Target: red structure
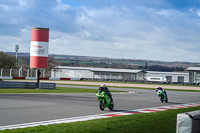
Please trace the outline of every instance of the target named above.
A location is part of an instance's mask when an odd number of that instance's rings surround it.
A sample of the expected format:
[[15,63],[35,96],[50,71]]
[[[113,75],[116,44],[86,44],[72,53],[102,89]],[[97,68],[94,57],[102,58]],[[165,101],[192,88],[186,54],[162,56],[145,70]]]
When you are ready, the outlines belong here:
[[34,27],[33,29],[32,27],[31,34],[31,39],[30,56],[30,68],[48,68],[48,50],[49,34],[49,28],[44,28]]

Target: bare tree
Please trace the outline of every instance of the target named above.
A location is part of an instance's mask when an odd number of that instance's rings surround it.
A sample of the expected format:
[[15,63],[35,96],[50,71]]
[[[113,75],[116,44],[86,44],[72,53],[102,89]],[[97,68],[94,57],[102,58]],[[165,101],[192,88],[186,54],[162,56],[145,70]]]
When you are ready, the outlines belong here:
[[14,56],[6,54],[7,53],[1,52],[0,53],[0,68],[14,68],[15,67],[15,63],[16,61]]

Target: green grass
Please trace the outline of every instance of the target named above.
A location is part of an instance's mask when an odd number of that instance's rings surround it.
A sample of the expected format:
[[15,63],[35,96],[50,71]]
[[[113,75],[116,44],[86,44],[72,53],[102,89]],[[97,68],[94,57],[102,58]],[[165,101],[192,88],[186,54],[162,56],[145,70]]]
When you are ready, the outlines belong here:
[[[8,89],[2,89],[1,87],[0,92],[0,94],[14,94],[29,93],[96,93],[97,89],[96,90],[94,89],[77,88],[63,87],[56,87],[56,90],[40,89],[10,89],[12,88]],[[124,92],[126,91],[122,91],[112,90],[112,92]]]
[[[155,88],[151,88],[137,87],[131,87],[117,86],[106,86],[109,88],[121,88],[136,89],[142,89],[155,90]],[[171,91],[177,91],[192,92],[200,92],[200,90],[191,90],[177,89],[167,89],[163,88],[166,90]],[[69,84],[57,83],[57,85],[68,85],[83,86],[88,86],[99,87],[99,85],[89,85],[75,84]]]
[[[114,83],[129,84],[138,84],[149,85],[153,85],[157,86],[155,85],[166,86],[183,86],[196,87],[200,87],[200,85],[189,85],[175,84],[168,84],[154,83],[142,83],[128,82],[113,81],[78,81],[81,82],[92,82],[107,83]],[[76,82],[75,80],[74,82]]]
[[[142,89],[155,90],[155,88],[151,88],[137,87],[118,87],[114,86],[110,86],[108,87],[122,88],[136,89]],[[166,90],[171,91],[178,91],[191,92],[200,92],[200,90],[191,90],[177,89],[167,89],[163,88]]]
[[131,115],[118,117],[107,118],[105,119],[93,120],[82,122],[78,122],[63,124],[59,124],[44,126],[40,126],[21,129],[8,130],[0,131],[0,133],[175,133],[176,131],[176,122],[177,114],[196,110],[200,110],[200,107],[191,107],[193,108],[177,109],[176,109],[164,111],[154,113],[138,114]]

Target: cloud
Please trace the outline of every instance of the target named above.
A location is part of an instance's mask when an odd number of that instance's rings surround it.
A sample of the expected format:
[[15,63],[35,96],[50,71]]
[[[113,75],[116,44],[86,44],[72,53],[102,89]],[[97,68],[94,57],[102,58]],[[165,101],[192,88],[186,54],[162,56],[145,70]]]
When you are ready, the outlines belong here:
[[0,38],[0,50],[2,50],[6,52],[15,52],[15,45],[18,44],[19,46],[19,52],[28,52],[26,53],[30,52],[30,42],[31,32],[30,34],[31,27],[25,27],[25,28],[20,30],[20,32],[19,36],[5,35],[1,35]]
[[63,4],[61,0],[57,0],[57,3],[56,6],[52,9],[56,11],[61,11],[59,12],[64,11],[68,11],[70,8],[71,7],[67,4]]
[[[30,35],[32,27],[45,27],[50,28],[49,54],[63,54],[112,57],[117,58],[134,58],[170,61],[199,61],[197,57],[199,56],[198,48],[200,30],[199,19],[200,14],[199,9],[192,5],[190,6],[183,5],[183,10],[178,3],[169,2],[165,0],[160,1],[154,0],[147,3],[144,1],[126,0],[122,2],[113,0],[107,1],[102,0],[100,4],[98,0],[90,1],[74,1],[56,0],[52,1],[34,0],[14,0],[11,2],[4,0],[0,2],[0,49],[4,51],[13,51],[16,43],[20,45],[20,52],[30,52]],[[184,9],[188,7],[188,11]]]
[[200,16],[200,11],[197,11],[197,14],[199,18]]

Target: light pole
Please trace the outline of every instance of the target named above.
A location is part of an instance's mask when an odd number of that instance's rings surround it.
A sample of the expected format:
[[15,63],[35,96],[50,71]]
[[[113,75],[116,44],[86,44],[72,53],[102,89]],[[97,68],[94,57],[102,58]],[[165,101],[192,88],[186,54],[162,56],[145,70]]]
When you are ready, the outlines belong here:
[[16,44],[15,46],[16,56],[16,75],[17,77],[17,73],[18,71],[17,72],[18,66],[17,67],[18,64],[17,53],[19,49],[19,45]]

